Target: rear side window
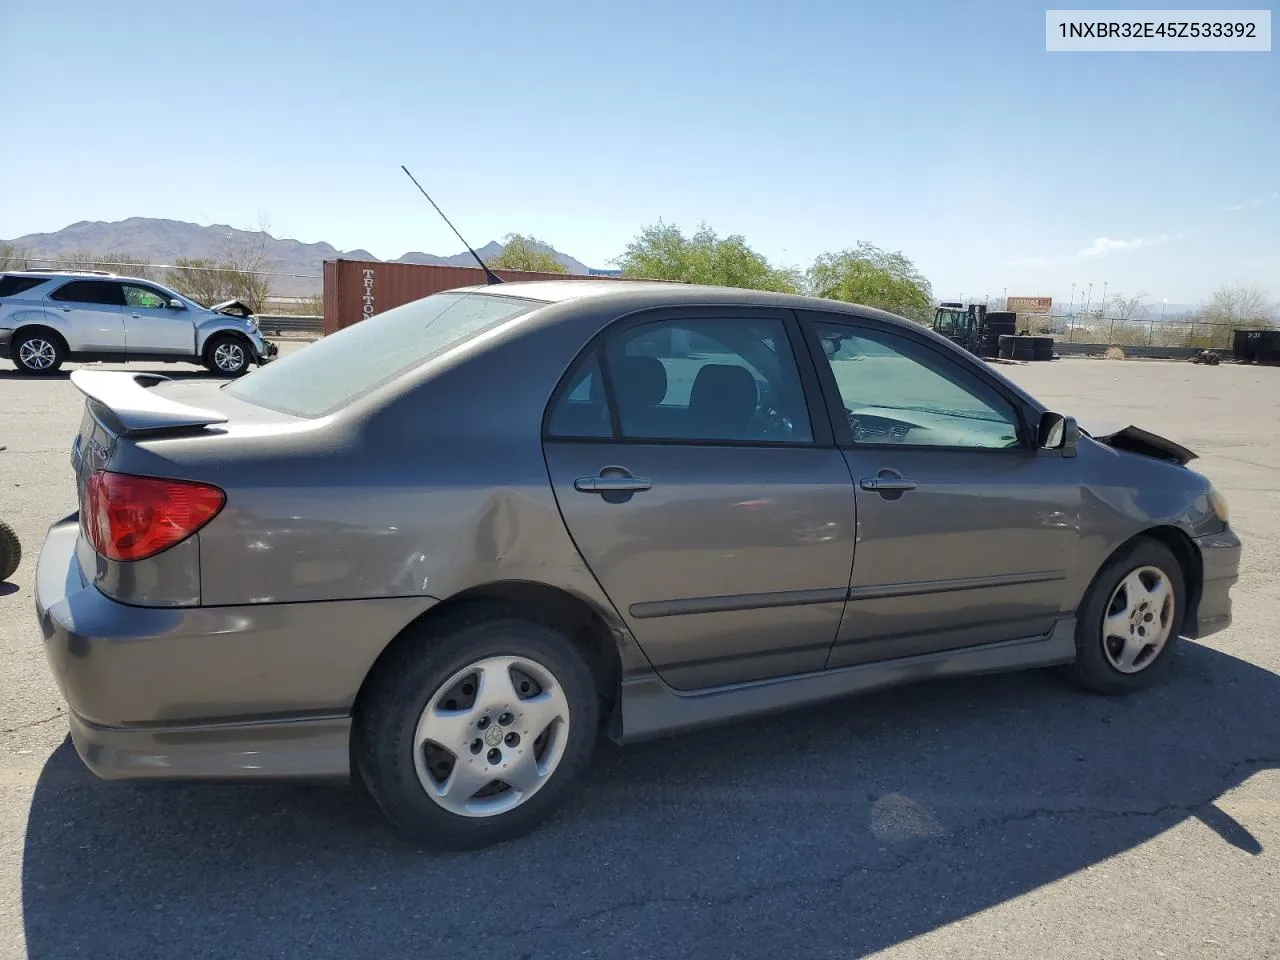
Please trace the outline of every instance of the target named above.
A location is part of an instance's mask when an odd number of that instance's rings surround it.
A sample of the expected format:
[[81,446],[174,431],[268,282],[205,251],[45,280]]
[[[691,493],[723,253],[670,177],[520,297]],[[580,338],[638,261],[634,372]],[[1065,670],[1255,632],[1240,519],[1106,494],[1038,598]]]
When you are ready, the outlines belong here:
[[409,371],[518,316],[543,306],[544,302],[497,295],[466,293],[441,293],[393,309],[357,323],[287,357],[260,368],[224,388],[232,395],[263,407],[306,418],[325,416]]
[[548,431],[551,436],[562,438],[610,438],[613,434],[610,411],[601,373],[598,354],[594,354],[581,366],[556,403],[548,423]]
[[31,289],[47,282],[47,278],[37,277],[7,276],[0,276],[0,297],[15,297]]
[[51,299],[57,301],[104,305],[124,306],[125,302],[120,283],[116,282],[95,280],[77,280],[65,284],[49,295]]

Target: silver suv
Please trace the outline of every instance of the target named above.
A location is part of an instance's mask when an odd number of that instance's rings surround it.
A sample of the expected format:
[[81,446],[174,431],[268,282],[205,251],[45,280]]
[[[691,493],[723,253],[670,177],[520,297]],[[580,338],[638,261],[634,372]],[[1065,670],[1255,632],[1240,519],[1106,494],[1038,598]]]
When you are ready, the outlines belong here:
[[10,359],[20,371],[32,374],[55,373],[65,361],[124,361],[141,360],[200,363],[221,376],[239,376],[253,363],[264,364],[276,356],[277,347],[266,340],[247,307],[235,300],[209,309],[155,282],[99,272],[24,271],[0,274],[0,358]]

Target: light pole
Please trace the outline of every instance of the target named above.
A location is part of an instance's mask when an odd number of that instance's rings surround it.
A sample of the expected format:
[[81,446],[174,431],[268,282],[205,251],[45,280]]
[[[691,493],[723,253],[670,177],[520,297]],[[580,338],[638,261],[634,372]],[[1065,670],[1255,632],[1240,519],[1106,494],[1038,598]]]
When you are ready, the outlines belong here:
[[1103,294],[1102,298],[1100,302],[1101,308],[1104,312],[1107,308],[1107,292],[1108,282],[1104,282],[1104,287]]

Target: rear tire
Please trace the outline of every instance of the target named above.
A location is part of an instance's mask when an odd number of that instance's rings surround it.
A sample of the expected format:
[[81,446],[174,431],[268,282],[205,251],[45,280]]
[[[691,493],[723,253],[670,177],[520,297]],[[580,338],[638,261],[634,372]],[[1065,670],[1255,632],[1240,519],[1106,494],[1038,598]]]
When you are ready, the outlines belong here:
[[353,752],[359,773],[378,806],[399,829],[438,849],[471,849],[507,840],[531,830],[552,813],[589,762],[598,732],[598,696],[589,666],[561,632],[501,606],[478,605],[460,609],[407,635],[375,669],[360,700],[353,723]]
[[1174,653],[1184,619],[1187,592],[1184,573],[1174,554],[1160,542],[1142,537],[1121,550],[1104,565],[1079,607],[1076,631],[1076,659],[1069,669],[1073,679],[1082,687],[1101,694],[1127,693],[1149,686],[1159,678]]
[[240,337],[229,334],[220,334],[211,339],[205,349],[204,364],[211,372],[223,376],[238,377],[246,372],[251,362],[251,352],[247,341]]
[[20,542],[16,533],[8,524],[0,520],[0,581],[6,581],[14,574],[20,565],[22,554]]
[[67,351],[60,338],[43,330],[22,331],[12,340],[10,357],[19,371],[32,375],[49,375],[57,372],[65,361]]

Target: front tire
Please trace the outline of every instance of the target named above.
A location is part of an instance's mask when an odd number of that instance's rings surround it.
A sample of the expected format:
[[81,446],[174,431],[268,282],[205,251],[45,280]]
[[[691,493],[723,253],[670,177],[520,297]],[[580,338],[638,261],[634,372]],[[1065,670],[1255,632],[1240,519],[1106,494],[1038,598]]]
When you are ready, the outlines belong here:
[[6,523],[0,520],[0,581],[6,581],[15,573],[20,564],[22,555],[20,542],[15,531]]
[[1144,538],[1135,541],[1112,557],[1097,575],[1078,612],[1076,632],[1077,658],[1070,668],[1074,680],[1085,689],[1104,694],[1128,693],[1151,685],[1165,669],[1175,649],[1184,618],[1187,592],[1184,573],[1174,554],[1160,542]]
[[205,366],[212,372],[221,376],[238,377],[246,372],[251,362],[251,354],[248,344],[243,338],[226,334],[215,336],[207,345],[205,353]]
[[549,816],[589,762],[598,730],[598,699],[590,668],[568,639],[554,629],[501,608],[476,606],[446,617],[405,638],[377,668],[361,698],[352,732],[357,770],[377,804],[397,827],[434,848],[469,849],[500,842],[527,832]]
[[21,372],[33,375],[48,375],[58,371],[66,359],[66,348],[58,337],[40,330],[19,333],[12,343],[10,356],[15,365]]

